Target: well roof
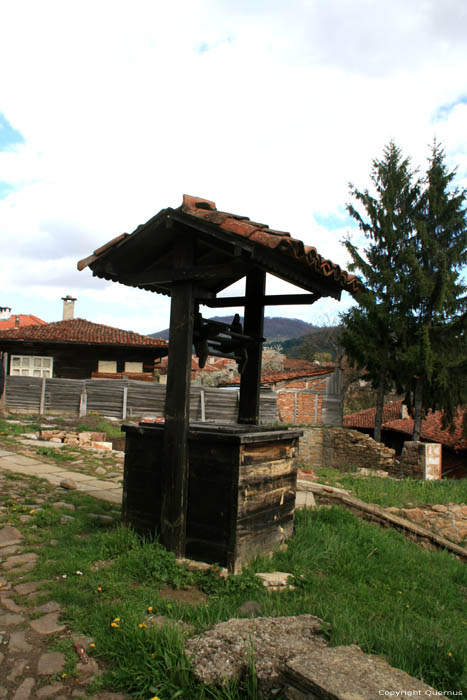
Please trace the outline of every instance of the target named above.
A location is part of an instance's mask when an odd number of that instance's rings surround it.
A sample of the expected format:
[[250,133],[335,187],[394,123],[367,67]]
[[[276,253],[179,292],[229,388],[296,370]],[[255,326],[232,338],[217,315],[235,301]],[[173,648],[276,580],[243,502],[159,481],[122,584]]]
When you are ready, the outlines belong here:
[[[196,235],[196,265],[201,270],[197,284],[213,295],[245,276],[249,268],[258,267],[284,280],[318,295],[339,298],[343,289],[355,295],[361,287],[360,280],[318,253],[316,248],[306,245],[286,232],[270,229],[268,225],[251,221],[248,217],[217,210],[215,203],[205,199],[184,195],[182,207],[163,209],[154,217],[130,234],[122,234],[100,247],[92,254],[78,263],[79,271],[89,266],[95,276],[170,295],[171,279],[161,279],[161,270],[171,271],[174,250],[179,240],[179,234],[188,232]],[[218,266],[218,274],[213,274],[214,266]],[[203,278],[203,266],[207,273]]]

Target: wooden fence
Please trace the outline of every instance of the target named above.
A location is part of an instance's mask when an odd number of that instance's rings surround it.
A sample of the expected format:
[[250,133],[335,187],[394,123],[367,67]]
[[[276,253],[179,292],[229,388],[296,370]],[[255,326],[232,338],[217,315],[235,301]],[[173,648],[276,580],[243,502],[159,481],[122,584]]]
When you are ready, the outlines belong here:
[[[6,404],[8,410],[44,414],[68,413],[83,416],[90,412],[97,412],[102,415],[124,419],[149,415],[159,417],[164,415],[165,385],[153,384],[127,379],[94,379],[78,380],[53,378],[55,379],[8,376],[6,380]],[[235,423],[237,419],[239,389],[223,389],[192,385],[190,401],[190,420],[195,421],[212,421],[220,423]],[[278,421],[276,394],[270,389],[261,389],[260,423],[270,423]]]

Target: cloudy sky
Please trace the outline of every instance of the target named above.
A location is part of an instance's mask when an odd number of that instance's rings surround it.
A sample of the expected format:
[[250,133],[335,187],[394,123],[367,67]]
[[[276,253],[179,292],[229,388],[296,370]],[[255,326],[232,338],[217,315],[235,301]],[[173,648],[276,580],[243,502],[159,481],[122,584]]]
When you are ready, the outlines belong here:
[[[341,266],[347,263],[341,241],[355,227],[346,214],[349,180],[362,189],[368,186],[371,164],[391,138],[423,170],[434,136],[444,145],[449,166],[458,166],[458,185],[467,185],[467,3],[463,0],[143,0],[1,0],[0,58],[0,306],[10,306],[15,313],[32,313],[48,321],[61,320],[63,295],[77,296],[76,316],[147,334],[168,326],[169,302],[160,296],[93,278],[89,270],[78,273],[75,264],[103,243],[124,231],[130,232],[165,206],[180,206],[184,192],[216,201],[218,209],[234,212],[292,233]],[[323,300],[311,307],[269,307],[267,313],[318,322],[350,304],[345,294],[340,305]],[[268,291],[284,289],[271,277]]]

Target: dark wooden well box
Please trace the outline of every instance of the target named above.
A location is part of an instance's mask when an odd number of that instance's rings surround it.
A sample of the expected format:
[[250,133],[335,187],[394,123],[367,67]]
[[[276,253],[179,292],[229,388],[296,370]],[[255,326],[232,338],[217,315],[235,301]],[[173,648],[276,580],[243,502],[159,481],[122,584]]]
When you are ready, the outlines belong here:
[[[225,566],[234,571],[241,569],[242,564],[257,554],[271,551],[292,535],[296,492],[296,459],[301,431],[276,427],[196,424],[191,423],[188,438],[189,462],[186,557]],[[161,492],[163,469],[163,449],[164,425],[125,425],[126,443],[123,494],[123,519],[140,532],[156,533],[160,530]]]

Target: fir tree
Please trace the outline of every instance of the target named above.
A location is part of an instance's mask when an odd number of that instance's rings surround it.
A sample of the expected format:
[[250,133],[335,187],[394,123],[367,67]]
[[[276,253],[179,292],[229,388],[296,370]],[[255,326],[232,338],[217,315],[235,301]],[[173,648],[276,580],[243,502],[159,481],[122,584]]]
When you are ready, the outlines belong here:
[[365,370],[370,381],[377,392],[377,401],[374,436],[376,440],[380,440],[385,393],[392,387],[397,373],[396,364],[396,349],[406,335],[407,310],[409,306],[406,279],[408,272],[408,265],[412,252],[410,244],[413,233],[413,223],[419,200],[419,183],[411,169],[409,159],[403,159],[400,149],[392,141],[384,148],[383,159],[373,161],[371,178],[374,188],[374,195],[367,190],[361,191],[350,185],[350,192],[362,206],[366,213],[362,214],[351,204],[347,205],[348,212],[357,222],[369,242],[361,256],[356,246],[347,240],[345,244],[352,258],[351,270],[358,272],[366,288],[358,296],[359,307],[352,309],[341,317],[343,331],[341,340],[351,362]]
[[461,278],[462,267],[467,263],[466,191],[452,187],[456,171],[449,171],[445,163],[445,153],[435,141],[433,146],[416,219],[416,230],[412,242],[410,265],[411,273],[407,281],[410,292],[411,305],[405,351],[400,357],[404,387],[409,406],[414,412],[414,440],[420,440],[422,418],[427,409],[439,409],[443,411],[445,424],[452,427],[459,406],[467,402],[467,379],[465,370],[467,366],[467,288]]

